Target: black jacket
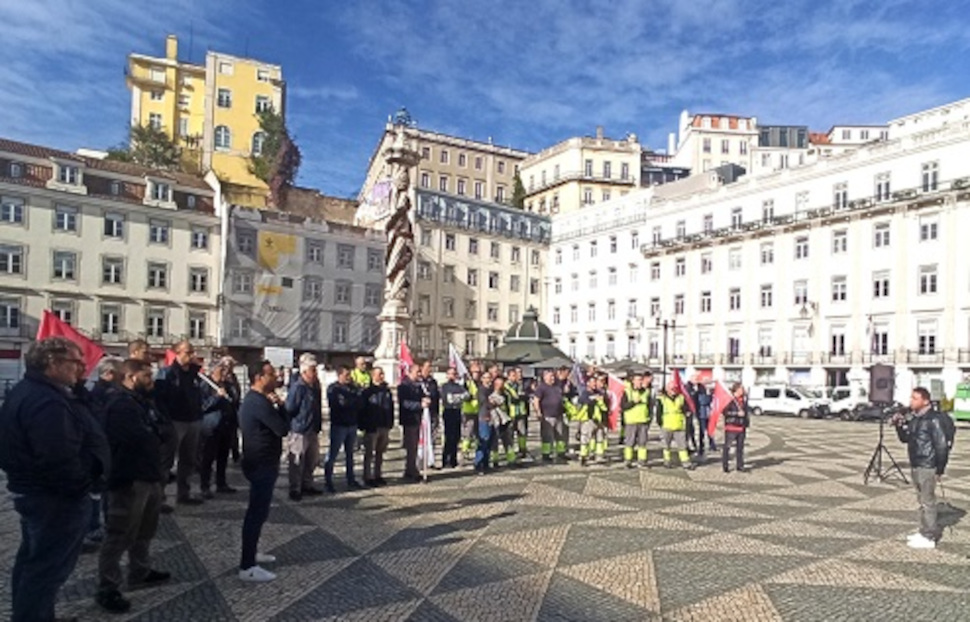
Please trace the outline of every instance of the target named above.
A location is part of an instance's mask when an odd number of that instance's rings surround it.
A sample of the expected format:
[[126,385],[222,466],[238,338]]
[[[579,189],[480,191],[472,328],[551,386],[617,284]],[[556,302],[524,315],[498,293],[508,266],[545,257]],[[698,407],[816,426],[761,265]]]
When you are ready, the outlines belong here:
[[160,371],[155,382],[154,400],[160,411],[172,421],[187,422],[201,421],[203,414],[202,406],[203,398],[200,386],[202,382],[198,375],[201,368],[197,365],[191,363],[187,369],[182,369],[176,362]]
[[407,427],[420,425],[423,411],[421,403],[422,399],[426,396],[423,386],[420,382],[414,382],[406,378],[401,381],[397,388],[400,425]]
[[105,426],[112,457],[112,465],[108,480],[108,489],[113,490],[124,488],[136,481],[143,482],[162,482],[161,455],[162,436],[157,424],[157,414],[153,413],[154,406],[150,399],[126,388],[122,387],[112,392],[106,407]]
[[463,383],[449,381],[441,385],[440,393],[442,398],[443,406],[444,411],[455,411],[460,412],[463,404],[469,395],[467,388]]
[[428,377],[421,380],[427,395],[431,401],[429,408],[430,417],[434,418],[440,414],[441,395],[437,381],[432,377]]
[[750,417],[747,408],[739,405],[737,400],[733,399],[728,403],[723,412],[725,428],[729,427],[742,428],[746,430],[750,424]]
[[371,385],[364,389],[363,394],[364,405],[359,421],[359,428],[366,432],[375,432],[378,428],[390,429],[394,424],[394,406],[392,393],[386,382],[379,385]]
[[105,407],[108,401],[110,393],[118,389],[118,385],[100,378],[93,384],[93,385],[89,392],[91,400],[98,406],[102,408]]
[[933,468],[939,476],[944,473],[948,460],[949,449],[941,418],[947,416],[936,411],[930,410],[924,414],[913,416],[904,423],[896,428],[900,441],[907,443],[910,465],[914,468]]
[[24,378],[10,392],[0,410],[0,468],[7,473],[7,487],[12,493],[27,494],[41,493],[80,498],[90,491],[93,483],[110,470],[110,453],[106,437],[94,418],[69,389],[55,384],[42,374],[28,371]]
[[263,394],[250,390],[243,399],[239,411],[239,424],[242,435],[242,461],[244,466],[279,466],[282,450],[282,440],[290,431],[289,418],[284,405],[276,406]]
[[361,395],[353,385],[349,384],[344,385],[338,382],[333,382],[327,388],[327,396],[331,426],[357,427],[358,419],[362,406]]

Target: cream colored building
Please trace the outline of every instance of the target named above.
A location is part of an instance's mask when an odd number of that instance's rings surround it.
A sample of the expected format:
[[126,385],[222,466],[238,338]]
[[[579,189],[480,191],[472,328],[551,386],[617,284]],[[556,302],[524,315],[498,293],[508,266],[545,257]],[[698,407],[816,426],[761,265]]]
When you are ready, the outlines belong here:
[[105,161],[33,145],[0,139],[0,382],[19,377],[21,355],[35,335],[42,312],[47,309],[114,353],[126,352],[126,342],[139,336],[160,347],[188,337],[203,354],[218,342],[220,316],[217,304],[222,278],[218,180],[179,173],[161,172],[130,164]]
[[[249,173],[249,157],[263,147],[257,112],[271,108],[285,114],[285,86],[280,65],[209,51],[202,65],[179,60],[178,40],[173,34],[166,38],[165,55],[161,57],[132,53],[128,57],[127,83],[131,93],[131,124],[160,127],[182,147],[188,170],[215,171],[220,179],[230,184],[261,189],[253,194],[257,202],[265,193],[266,184]],[[234,197],[232,203],[242,202]]]
[[638,187],[641,165],[642,148],[635,134],[631,134],[621,140],[604,137],[603,129],[599,126],[594,137],[573,137],[528,157],[522,162],[520,175],[526,190],[525,210],[541,214],[568,213],[624,195]]
[[690,168],[693,174],[703,173],[720,166],[734,164],[743,167],[747,172],[752,170],[752,151],[758,144],[757,118],[734,115],[699,113],[691,115],[685,109],[680,116],[678,133],[669,135],[668,153],[673,154],[673,164]]

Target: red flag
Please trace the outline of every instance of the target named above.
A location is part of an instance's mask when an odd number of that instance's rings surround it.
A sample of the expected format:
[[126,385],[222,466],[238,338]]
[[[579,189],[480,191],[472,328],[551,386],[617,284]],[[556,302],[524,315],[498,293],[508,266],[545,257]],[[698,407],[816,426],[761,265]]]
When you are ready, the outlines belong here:
[[81,350],[86,367],[86,374],[90,374],[94,369],[99,361],[105,354],[103,348],[93,341],[81,334],[71,326],[61,320],[48,310],[44,310],[36,337],[38,341],[52,336],[64,337],[78,346]]
[[170,348],[166,349],[163,366],[168,367],[175,363],[176,357],[176,352]]
[[620,379],[610,373],[608,376],[608,392],[610,396],[610,408],[608,420],[608,426],[610,430],[616,430],[619,424],[622,400],[625,390],[624,384]]
[[684,396],[686,404],[691,412],[696,414],[697,410],[692,398],[682,382],[679,371],[675,368],[673,371],[672,379],[680,393]]
[[399,370],[401,378],[406,377],[409,369],[414,365],[414,362],[409,348],[406,342],[403,339],[400,344],[399,361],[400,366]]
[[708,436],[714,437],[718,421],[723,411],[734,399],[722,383],[718,381],[715,384],[711,397],[711,411],[708,424]]

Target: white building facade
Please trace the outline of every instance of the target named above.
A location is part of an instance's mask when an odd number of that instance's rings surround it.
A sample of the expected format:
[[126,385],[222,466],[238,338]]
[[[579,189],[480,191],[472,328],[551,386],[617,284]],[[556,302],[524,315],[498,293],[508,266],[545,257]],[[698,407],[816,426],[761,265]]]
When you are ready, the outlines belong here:
[[[949,392],[970,367],[970,264],[958,261],[962,232],[970,229],[970,124],[959,113],[968,103],[957,102],[947,124],[923,122],[920,132],[909,132],[797,168],[746,177],[732,184],[679,196],[669,193],[679,182],[667,186],[662,196],[635,195],[574,215],[554,219],[549,287],[554,329],[564,350],[595,361],[632,356],[660,366],[665,347],[658,319],[668,322],[666,352],[672,365],[724,379],[750,382],[777,380],[812,386],[843,384],[850,377],[864,378],[869,365],[879,361],[896,366],[898,391],[903,393],[916,384],[937,385]],[[642,255],[630,254],[631,237],[642,242]],[[599,255],[602,249],[611,249],[616,238],[618,254]]]

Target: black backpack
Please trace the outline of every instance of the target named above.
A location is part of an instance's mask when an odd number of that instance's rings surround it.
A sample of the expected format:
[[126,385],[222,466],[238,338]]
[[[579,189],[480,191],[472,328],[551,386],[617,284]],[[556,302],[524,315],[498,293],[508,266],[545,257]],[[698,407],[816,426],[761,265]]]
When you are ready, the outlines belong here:
[[940,421],[942,429],[946,438],[948,448],[951,452],[954,444],[956,430],[956,426],[952,416],[946,413],[940,413]]

